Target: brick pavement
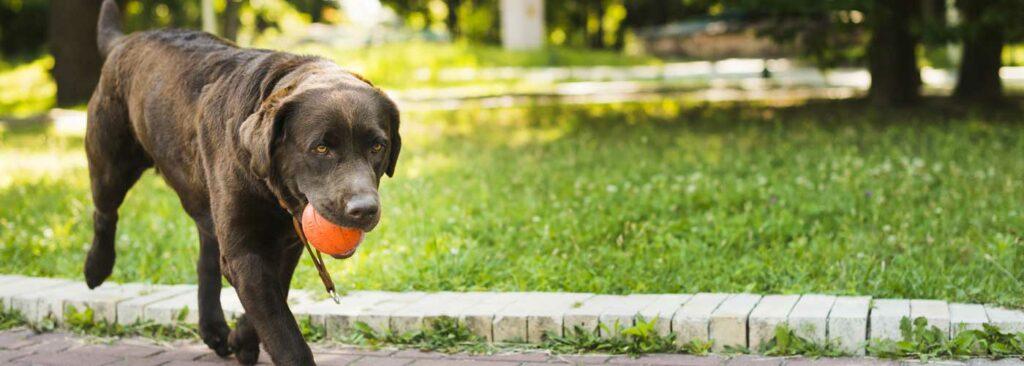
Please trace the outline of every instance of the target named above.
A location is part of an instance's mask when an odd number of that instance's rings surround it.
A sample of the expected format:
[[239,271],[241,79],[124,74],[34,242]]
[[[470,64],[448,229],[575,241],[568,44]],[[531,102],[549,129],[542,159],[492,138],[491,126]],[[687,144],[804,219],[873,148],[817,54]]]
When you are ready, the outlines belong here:
[[[819,359],[768,357],[744,355],[730,357],[717,355],[697,356],[668,354],[650,355],[638,358],[613,355],[556,355],[540,352],[513,353],[492,355],[446,354],[408,350],[373,350],[342,346],[313,345],[318,365],[327,366],[339,365],[404,366],[537,366],[563,364],[568,365],[674,365],[697,366],[798,366],[813,365],[836,366],[916,366],[917,361],[896,361],[862,358]],[[26,329],[15,329],[0,332],[0,365],[42,365],[104,366],[117,365],[148,366],[187,366],[236,365],[235,360],[219,358],[197,341],[179,341],[164,343],[138,338],[114,340],[80,336],[61,332],[38,334]],[[1017,359],[998,360],[940,361],[940,365],[961,366],[1020,366],[1024,363]],[[259,364],[269,364],[269,357],[264,353]]]

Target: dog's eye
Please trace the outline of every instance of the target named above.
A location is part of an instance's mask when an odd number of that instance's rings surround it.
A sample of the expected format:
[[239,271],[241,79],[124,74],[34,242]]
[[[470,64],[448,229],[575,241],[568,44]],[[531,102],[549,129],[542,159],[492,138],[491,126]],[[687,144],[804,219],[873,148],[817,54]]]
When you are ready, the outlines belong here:
[[328,150],[327,146],[320,144],[321,145],[317,145],[314,149],[315,152],[319,154],[325,154],[329,151]]
[[384,146],[382,143],[376,143],[372,146],[371,151],[374,153],[378,153],[383,150]]

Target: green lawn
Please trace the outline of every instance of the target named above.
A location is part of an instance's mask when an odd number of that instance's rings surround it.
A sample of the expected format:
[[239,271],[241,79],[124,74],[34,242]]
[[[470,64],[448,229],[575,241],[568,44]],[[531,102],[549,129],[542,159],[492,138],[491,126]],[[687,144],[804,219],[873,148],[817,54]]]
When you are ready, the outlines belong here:
[[[722,104],[706,105],[657,103],[406,113],[403,117],[404,146],[396,177],[382,182],[384,218],[353,259],[327,263],[342,288],[401,290],[559,290],[610,293],[647,292],[748,291],[766,293],[825,293],[942,299],[1024,306],[1024,206],[1024,130],[1017,110],[1005,114],[964,112],[932,106],[921,110],[876,112],[851,102],[784,108]],[[9,129],[0,138],[0,272],[78,278],[90,236],[91,209],[81,138],[61,138],[37,129]],[[173,193],[151,172],[130,194],[122,210],[114,281],[195,282],[196,234]],[[305,257],[294,280],[299,287],[318,290],[321,285]]]

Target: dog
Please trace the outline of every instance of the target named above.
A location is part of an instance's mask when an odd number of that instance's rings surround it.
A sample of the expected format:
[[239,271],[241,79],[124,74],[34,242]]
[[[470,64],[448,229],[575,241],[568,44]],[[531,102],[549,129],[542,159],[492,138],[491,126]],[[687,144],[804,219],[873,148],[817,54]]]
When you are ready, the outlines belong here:
[[[291,278],[304,249],[292,225],[292,217],[309,203],[328,220],[338,225],[371,232],[380,220],[379,184],[383,175],[393,176],[401,146],[399,111],[394,102],[365,79],[325,59],[264,50],[242,48],[208,33],[170,29],[123,34],[120,13],[114,0],[104,0],[98,22],[98,46],[105,59],[99,83],[89,102],[85,143],[94,208],[94,237],[83,268],[87,286],[95,289],[111,274],[115,259],[114,240],[119,208],[126,194],[145,170],[154,167],[179,197],[183,207],[197,226],[201,250],[197,264],[199,332],[203,341],[222,358],[234,353],[240,364],[256,364],[261,341],[275,365],[313,365],[314,359],[286,302]],[[233,330],[227,325],[219,299],[222,274],[235,289],[245,310]]]

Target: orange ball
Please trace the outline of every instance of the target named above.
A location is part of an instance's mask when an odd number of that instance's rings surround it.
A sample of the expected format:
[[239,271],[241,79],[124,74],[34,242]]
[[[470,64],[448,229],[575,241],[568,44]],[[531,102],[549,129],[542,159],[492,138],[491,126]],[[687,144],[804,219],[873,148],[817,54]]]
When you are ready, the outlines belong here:
[[364,237],[364,232],[360,230],[336,225],[321,216],[311,204],[307,204],[302,215],[302,228],[303,232],[310,244],[321,252],[336,258],[346,258],[352,255]]

